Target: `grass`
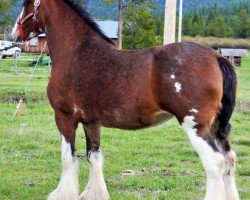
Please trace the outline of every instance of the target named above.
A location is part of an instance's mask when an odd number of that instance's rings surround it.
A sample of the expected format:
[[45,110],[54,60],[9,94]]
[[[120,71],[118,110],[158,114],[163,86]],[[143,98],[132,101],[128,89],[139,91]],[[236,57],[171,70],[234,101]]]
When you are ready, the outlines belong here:
[[[19,66],[17,72],[12,72],[13,60],[0,60],[0,116],[0,199],[7,200],[38,200],[46,199],[47,195],[56,187],[59,181],[61,171],[60,154],[60,144],[59,135],[54,120],[54,115],[46,96],[46,89],[49,75],[47,66],[39,66],[38,70],[27,91],[28,101],[25,105],[21,121],[12,118],[19,97],[20,97],[32,71],[29,61],[19,61]],[[203,198],[205,193],[205,175],[198,157],[192,148],[186,135],[174,119],[169,122],[157,127],[134,132],[102,128],[102,148],[105,158],[105,166],[104,173],[112,200],[160,199],[177,200],[184,199],[191,200]],[[236,111],[232,119],[234,129],[230,139],[238,155],[238,160],[236,177],[241,199],[250,200],[250,110],[250,58],[245,58],[242,67],[237,69],[239,80],[239,92]],[[85,140],[82,127],[78,126],[77,135],[77,155],[80,162],[80,191],[84,190],[88,177],[88,167],[85,154]],[[123,176],[122,172],[128,169],[136,171],[135,176]]]

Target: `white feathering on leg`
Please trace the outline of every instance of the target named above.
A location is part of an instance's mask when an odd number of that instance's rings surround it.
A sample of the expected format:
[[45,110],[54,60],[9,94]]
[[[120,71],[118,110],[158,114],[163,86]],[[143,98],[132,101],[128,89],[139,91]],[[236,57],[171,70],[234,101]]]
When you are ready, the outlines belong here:
[[62,156],[62,173],[60,182],[57,188],[49,195],[48,200],[79,200],[78,177],[78,162],[76,158],[72,156],[72,153],[70,144],[66,142],[65,138],[62,135],[62,142],[61,146]]
[[91,152],[89,159],[90,171],[90,175],[89,180],[84,192],[81,195],[80,199],[83,200],[109,200],[109,196],[105,181],[103,175],[103,171],[102,167],[103,163],[103,159],[100,151],[96,151],[98,152]]
[[225,186],[226,196],[226,200],[238,200],[240,199],[239,196],[236,186],[235,179],[235,166],[237,158],[237,157],[234,151],[232,150],[225,155],[226,164],[225,165],[225,171],[223,175],[223,179]]

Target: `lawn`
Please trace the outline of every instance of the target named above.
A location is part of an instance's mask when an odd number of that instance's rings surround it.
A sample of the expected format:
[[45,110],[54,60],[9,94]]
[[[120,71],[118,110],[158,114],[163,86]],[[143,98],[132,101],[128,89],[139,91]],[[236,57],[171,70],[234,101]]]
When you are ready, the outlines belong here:
[[[54,115],[46,96],[46,88],[49,76],[49,68],[45,66],[39,66],[27,91],[27,102],[24,107],[22,117],[20,121],[13,117],[18,100],[21,96],[32,71],[31,61],[23,60],[18,61],[17,73],[13,71],[14,62],[11,58],[6,60],[0,60],[0,125],[0,200],[43,200],[56,187],[59,181],[61,171],[60,150],[60,138],[54,120]],[[105,158],[105,165],[104,172],[110,194],[112,200],[134,200],[138,199],[153,200],[157,199],[180,200],[189,200],[202,199],[205,194],[205,175],[198,157],[192,148],[186,135],[180,127],[175,119],[169,122],[157,127],[134,132],[102,128],[102,148]],[[237,108],[232,118],[233,130],[230,140],[238,156],[236,179],[241,199],[250,200],[250,79],[250,58],[245,58],[241,67],[237,69],[239,80],[239,87],[237,103]],[[80,125],[77,131],[77,155],[80,162],[80,190],[84,190],[88,177],[88,167],[85,154],[85,140],[83,131]],[[134,176],[124,176],[123,170],[133,170]],[[28,54],[26,57],[35,57]]]

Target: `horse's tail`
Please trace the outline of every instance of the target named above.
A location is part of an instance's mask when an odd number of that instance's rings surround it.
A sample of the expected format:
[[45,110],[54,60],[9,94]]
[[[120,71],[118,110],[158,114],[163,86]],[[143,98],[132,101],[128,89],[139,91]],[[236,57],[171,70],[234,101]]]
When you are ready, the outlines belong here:
[[217,119],[219,123],[219,125],[217,133],[217,137],[221,139],[226,139],[228,136],[231,130],[231,126],[229,122],[230,119],[234,109],[236,100],[237,79],[234,66],[225,58],[223,57],[218,57],[217,60],[223,76],[223,94],[221,102],[222,103],[222,107],[220,111],[217,116]]

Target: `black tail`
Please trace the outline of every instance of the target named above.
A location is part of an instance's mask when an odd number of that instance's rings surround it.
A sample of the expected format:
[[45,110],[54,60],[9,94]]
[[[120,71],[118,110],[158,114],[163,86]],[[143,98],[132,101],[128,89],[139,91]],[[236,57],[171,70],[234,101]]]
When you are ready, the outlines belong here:
[[218,138],[222,139],[226,139],[228,136],[231,130],[231,126],[229,122],[235,106],[236,96],[237,78],[234,67],[226,58],[220,57],[217,59],[223,76],[223,96],[221,101],[222,103],[222,107],[219,114],[218,113],[217,119],[219,122],[219,128],[217,134]]

